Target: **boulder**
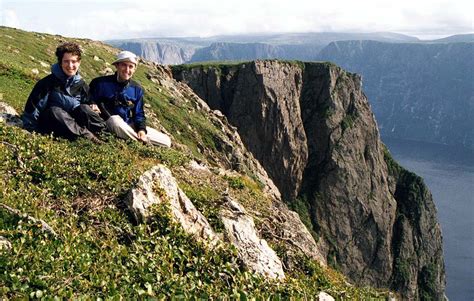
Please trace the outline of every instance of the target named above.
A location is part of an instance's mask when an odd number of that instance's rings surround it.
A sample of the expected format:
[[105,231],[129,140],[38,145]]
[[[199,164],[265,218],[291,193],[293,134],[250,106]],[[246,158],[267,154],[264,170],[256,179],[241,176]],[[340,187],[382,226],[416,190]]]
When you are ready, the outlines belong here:
[[9,250],[13,247],[12,246],[10,242],[11,241],[8,241],[5,237],[1,236],[0,237],[0,251]]
[[230,241],[238,250],[239,257],[245,264],[249,268],[260,274],[265,275],[270,278],[282,279],[285,277],[283,269],[282,263],[273,249],[271,249],[266,240],[259,238],[253,219],[247,214],[241,205],[227,196],[225,200],[224,206],[220,212],[220,216],[226,230],[226,236]]
[[334,301],[335,299],[330,295],[325,292],[321,291],[317,296],[317,300],[320,301]]
[[14,108],[3,102],[0,102],[0,122],[3,123],[3,122],[7,124],[7,125],[14,126],[22,127],[23,123],[19,116],[19,115]]
[[140,177],[136,188],[132,189],[126,197],[126,203],[135,218],[138,222],[142,222],[151,216],[150,210],[152,205],[164,202],[169,202],[173,217],[181,224],[185,231],[195,236],[197,239],[206,241],[213,245],[217,243],[218,238],[205,217],[197,210],[193,204],[185,194],[179,187],[175,179],[168,168],[163,165],[158,165],[146,172]]

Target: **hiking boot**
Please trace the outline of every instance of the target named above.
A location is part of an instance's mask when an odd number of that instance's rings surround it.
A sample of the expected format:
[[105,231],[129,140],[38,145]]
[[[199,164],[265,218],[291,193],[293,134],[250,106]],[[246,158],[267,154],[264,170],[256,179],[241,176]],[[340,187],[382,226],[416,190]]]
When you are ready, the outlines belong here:
[[87,139],[96,144],[101,145],[99,144],[104,144],[104,141],[103,141],[98,138],[93,134],[89,132],[90,133],[85,134],[83,137]]
[[90,138],[89,139],[89,140],[96,144],[100,145],[106,143],[95,136],[94,136]]

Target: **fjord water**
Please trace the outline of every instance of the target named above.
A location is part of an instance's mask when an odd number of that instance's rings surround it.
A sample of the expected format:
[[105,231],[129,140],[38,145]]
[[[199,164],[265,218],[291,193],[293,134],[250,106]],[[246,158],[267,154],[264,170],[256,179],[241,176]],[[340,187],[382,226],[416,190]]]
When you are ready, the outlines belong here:
[[474,300],[474,159],[474,151],[460,147],[453,147],[442,145],[386,138],[382,138],[394,158],[405,168],[421,176],[432,193],[437,209],[438,218],[442,228],[444,248],[444,254],[447,277],[447,285],[446,294],[450,301],[465,300]]

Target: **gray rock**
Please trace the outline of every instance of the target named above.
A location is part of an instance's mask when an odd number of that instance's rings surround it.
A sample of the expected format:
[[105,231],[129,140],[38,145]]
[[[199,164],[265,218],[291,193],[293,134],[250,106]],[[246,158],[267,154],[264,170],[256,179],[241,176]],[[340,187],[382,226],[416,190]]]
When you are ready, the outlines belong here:
[[5,237],[1,236],[0,237],[0,251],[7,251],[11,249],[12,247],[12,246],[11,242],[6,239]]
[[226,230],[226,236],[230,241],[238,250],[239,257],[246,265],[250,269],[260,274],[265,275],[270,278],[282,279],[285,277],[282,264],[280,260],[273,249],[271,249],[266,241],[258,237],[253,219],[248,215],[242,206],[227,196],[225,206],[220,212],[220,216]]
[[325,292],[321,291],[317,296],[317,300],[320,301],[334,301],[335,299],[330,295]]
[[0,122],[5,122],[7,125],[21,127],[23,126],[23,123],[15,109],[7,104],[3,102],[0,102]]
[[40,65],[43,67],[50,67],[50,64],[42,61],[39,61]]
[[112,69],[113,68],[107,67],[106,68],[98,72],[101,74],[104,75],[109,75],[114,74],[114,70]]
[[135,217],[137,221],[141,222],[150,217],[150,213],[149,208],[154,204],[158,204],[165,201],[169,202],[173,216],[182,226],[186,232],[190,233],[198,239],[209,242],[212,245],[216,244],[218,240],[216,235],[206,219],[195,207],[178,185],[170,170],[163,165],[159,165],[146,172],[140,177],[136,188],[132,189],[126,198],[126,203],[129,209]]
[[[141,177],[136,188],[132,189],[126,199],[126,203],[129,209],[138,221],[143,221],[151,216],[150,207],[154,204],[158,204],[162,202],[169,202],[172,214],[176,221],[181,224],[184,230],[200,240],[204,241],[214,247],[220,240],[213,230],[204,216],[197,210],[189,199],[179,187],[170,170],[161,164],[144,173]],[[270,278],[284,278],[284,274],[281,261],[276,254],[268,245],[266,241],[258,237],[253,220],[237,202],[230,200],[222,210],[221,217],[226,231],[225,235],[237,249],[240,258],[248,268],[255,272]],[[188,167],[205,173],[210,173],[208,168],[193,161]]]
[[302,71],[288,63],[260,61],[233,67],[225,67],[221,70],[214,67],[184,71],[174,74],[176,78],[189,84],[201,98],[205,100],[211,108],[222,112],[233,126],[236,126],[245,145],[265,168],[279,189],[285,199],[291,199],[295,197],[300,185],[308,152],[305,133],[301,119],[294,116],[299,116],[300,108],[299,101],[302,82]]

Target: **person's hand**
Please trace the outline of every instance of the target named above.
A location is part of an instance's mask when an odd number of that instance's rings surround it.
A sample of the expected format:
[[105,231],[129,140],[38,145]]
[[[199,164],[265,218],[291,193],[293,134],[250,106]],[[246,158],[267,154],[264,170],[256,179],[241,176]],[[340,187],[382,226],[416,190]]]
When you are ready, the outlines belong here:
[[100,114],[101,112],[99,108],[96,104],[92,104],[90,105],[92,110],[93,111],[97,113]]
[[139,132],[138,130],[137,137],[138,135],[138,140],[143,141],[141,142],[147,143],[149,142],[148,138],[144,130],[140,130]]

